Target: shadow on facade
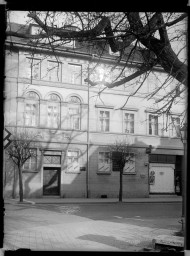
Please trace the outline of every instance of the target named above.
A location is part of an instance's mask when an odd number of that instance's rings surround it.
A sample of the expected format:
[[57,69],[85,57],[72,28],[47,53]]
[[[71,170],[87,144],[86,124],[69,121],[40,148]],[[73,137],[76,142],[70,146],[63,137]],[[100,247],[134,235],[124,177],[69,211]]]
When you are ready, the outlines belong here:
[[[47,129],[49,139],[40,142],[40,148],[37,163],[37,172],[23,172],[24,180],[24,198],[32,198],[46,196],[55,196],[69,198],[69,197],[78,198],[82,198],[86,197],[87,191],[87,144],[85,143],[86,131],[79,132],[68,130],[61,133],[59,129],[54,129],[54,133],[52,135]],[[146,144],[143,138],[133,136],[134,140],[132,146],[135,150],[136,157],[135,162],[135,173],[128,173],[123,176],[123,198],[134,197],[149,197],[150,189],[149,183],[150,177],[149,160],[150,162],[149,156],[146,152],[146,148],[153,143],[153,149],[152,154],[157,154],[157,149],[166,147],[165,141],[158,137],[156,146],[155,143],[154,138],[148,138]],[[98,161],[98,156],[99,152],[105,151],[109,148],[104,145],[90,144],[89,151],[89,174],[88,181],[89,197],[94,198],[108,197],[109,198],[117,198],[119,193],[119,172],[113,171],[113,170],[109,173],[103,173],[99,172]],[[81,153],[78,159],[79,164],[77,172],[68,170],[67,150],[77,150]],[[13,181],[13,166],[7,166],[6,179],[9,190],[6,195],[11,198],[13,194],[12,190],[14,186]],[[182,155],[176,155],[175,160],[175,170],[173,179],[175,179],[175,189],[174,193],[176,193],[176,176],[181,178],[182,164]],[[44,164],[44,156],[46,153],[49,157],[53,152],[55,152],[55,157],[58,151],[61,161],[59,164],[55,163]],[[49,177],[44,177],[44,170],[49,169]],[[15,194],[18,197],[18,174],[17,177],[17,186]],[[65,133],[69,134],[69,139],[65,140],[64,136]],[[167,155],[167,150],[163,151],[163,155]],[[49,189],[48,193],[44,195],[44,191]],[[59,170],[51,174],[51,170]],[[49,179],[45,184],[44,180],[45,178]],[[56,185],[57,192],[54,194]],[[159,149],[159,154],[162,154],[161,150]],[[162,193],[162,191],[158,191],[158,193]]]

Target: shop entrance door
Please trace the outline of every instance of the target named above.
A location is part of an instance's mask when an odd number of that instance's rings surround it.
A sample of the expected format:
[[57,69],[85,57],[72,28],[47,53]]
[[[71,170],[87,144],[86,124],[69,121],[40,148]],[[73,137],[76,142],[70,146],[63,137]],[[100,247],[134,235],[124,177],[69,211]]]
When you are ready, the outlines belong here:
[[175,193],[174,173],[174,171],[175,165],[171,164],[150,164],[149,175],[149,181],[150,189],[150,193]]
[[60,195],[60,167],[44,167],[43,172],[43,195]]

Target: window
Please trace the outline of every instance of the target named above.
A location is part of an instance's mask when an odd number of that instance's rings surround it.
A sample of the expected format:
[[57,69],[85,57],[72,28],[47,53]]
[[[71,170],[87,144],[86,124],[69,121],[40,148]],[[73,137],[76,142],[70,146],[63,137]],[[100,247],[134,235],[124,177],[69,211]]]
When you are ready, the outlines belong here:
[[149,157],[149,162],[152,163],[162,163],[175,164],[176,162],[176,156],[174,155],[170,155],[154,154],[150,154]]
[[32,58],[26,58],[27,60],[27,77],[30,78],[38,80],[40,79],[40,65],[41,61],[40,59]]
[[116,56],[120,56],[120,51],[114,52],[112,51],[110,45],[109,48],[109,54],[112,55]]
[[70,97],[69,102],[68,112],[69,116],[69,125],[70,129],[79,130],[80,130],[80,126],[81,112],[81,106],[80,104],[81,102],[79,98],[75,96],[71,96],[73,97]]
[[172,121],[170,129],[171,134],[169,135],[172,137],[180,137],[180,118],[178,117],[171,117],[171,121]]
[[135,157],[134,153],[128,153],[126,157],[126,161],[123,171],[124,174],[135,174]]
[[25,170],[36,171],[37,165],[37,151],[36,149],[32,149],[34,152],[32,157],[31,157],[24,163],[23,168]]
[[27,102],[25,104],[25,125],[28,126],[36,126],[38,123],[38,113],[39,113],[38,109],[39,105],[38,101],[39,99],[38,95],[34,92],[28,92],[26,96]]
[[99,152],[98,161],[98,172],[104,172],[106,173],[111,171],[110,158],[110,153],[108,152]]
[[31,35],[35,35],[39,34],[43,32],[43,29],[40,27],[36,25],[32,25],[30,28],[30,33]]
[[[63,46],[71,48],[75,48],[75,40],[71,39],[67,39],[69,40],[64,40],[64,45]],[[65,25],[63,29],[65,30],[63,31],[69,31],[67,32],[72,31],[76,31],[79,29],[75,26],[69,25]],[[71,22],[73,22],[72,20]]]
[[149,134],[152,135],[158,135],[158,116],[153,115],[149,115]]
[[69,83],[75,84],[79,84],[79,85],[81,84],[82,76],[82,67],[81,65],[69,64]]
[[43,160],[44,164],[61,164],[61,157],[56,155],[44,155],[44,156]]
[[108,132],[109,130],[110,114],[110,112],[108,111],[102,111],[102,109],[99,113],[99,121],[100,131],[104,132]]
[[124,133],[134,133],[134,114],[126,113],[124,113]]
[[48,80],[51,81],[56,82],[60,82],[61,80],[61,63],[54,61],[48,61],[48,67],[47,71],[48,75]]
[[67,155],[67,170],[70,172],[78,172],[80,171],[79,156],[79,151],[77,150],[68,150]]
[[48,105],[48,117],[47,119],[48,123],[48,127],[57,128],[59,127],[60,123],[60,98],[55,94],[50,94],[48,100],[49,98]]

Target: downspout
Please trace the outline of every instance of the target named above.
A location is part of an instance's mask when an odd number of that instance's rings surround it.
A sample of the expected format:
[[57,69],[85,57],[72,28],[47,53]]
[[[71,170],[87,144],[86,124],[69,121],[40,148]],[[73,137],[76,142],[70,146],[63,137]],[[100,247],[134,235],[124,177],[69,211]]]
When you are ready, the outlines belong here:
[[[89,114],[90,110],[89,101],[89,81],[88,84],[88,106],[87,121],[87,163],[86,178],[86,197],[89,198]],[[88,81],[89,79],[89,62],[88,64]]]

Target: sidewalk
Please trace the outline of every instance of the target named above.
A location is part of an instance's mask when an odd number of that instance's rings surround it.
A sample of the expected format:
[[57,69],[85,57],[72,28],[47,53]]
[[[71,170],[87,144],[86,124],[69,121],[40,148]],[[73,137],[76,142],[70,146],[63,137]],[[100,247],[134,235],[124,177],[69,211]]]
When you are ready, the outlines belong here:
[[[49,196],[51,197],[34,198],[24,199],[24,203],[39,204],[90,204],[97,203],[95,204],[104,203],[119,203],[119,199],[117,198],[65,198],[55,197]],[[182,202],[182,198],[181,196],[171,195],[160,195],[162,196],[156,195],[152,195],[148,198],[124,198],[122,202],[125,203],[172,203],[176,202],[180,203]],[[4,202],[7,203],[16,203],[20,200],[18,198],[16,199],[5,199]]]
[[[20,204],[18,199],[14,200],[13,199],[5,200],[5,207],[4,250],[16,250],[20,248],[26,248],[36,251],[125,251],[141,251],[145,248],[149,248],[153,249],[152,240],[155,239],[155,244],[159,242],[156,239],[163,235],[169,237],[173,236],[180,227],[180,225],[175,218],[170,224],[175,223],[176,228],[157,227],[153,225],[146,225],[153,220],[146,220],[139,216],[130,216],[127,212],[119,217],[114,215],[108,218],[93,218],[91,214],[83,215],[80,208],[83,206],[73,204],[84,204],[119,203],[117,199],[104,199],[66,198],[46,198],[36,199],[28,199],[23,202],[27,204],[34,203],[40,206],[29,206]],[[167,203],[177,202],[181,203],[181,197],[170,196],[156,197],[148,198],[134,198],[124,199],[124,203],[140,203],[144,202]],[[49,204],[53,204],[54,202],[55,206]],[[131,221],[135,219],[135,222]]]

